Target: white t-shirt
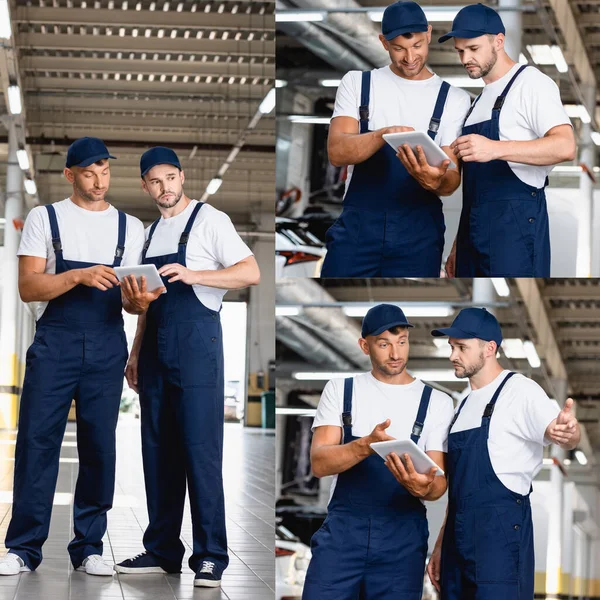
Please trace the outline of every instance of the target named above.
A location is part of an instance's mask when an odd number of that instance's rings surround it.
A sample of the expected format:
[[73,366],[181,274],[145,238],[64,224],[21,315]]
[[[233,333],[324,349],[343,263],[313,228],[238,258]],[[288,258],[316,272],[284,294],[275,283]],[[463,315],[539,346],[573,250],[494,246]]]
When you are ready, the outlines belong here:
[[[387,384],[378,380],[370,372],[354,376],[352,410],[352,436],[362,437],[371,433],[375,426],[389,418],[391,422],[390,427],[386,430],[389,435],[397,439],[410,439],[425,383],[417,379],[406,385]],[[422,433],[418,445],[423,451],[447,451],[447,433],[454,414],[452,398],[433,388]],[[344,379],[333,379],[326,384],[319,402],[312,429],[322,426],[336,426],[343,427],[342,417],[343,409]],[[335,475],[330,492],[332,497],[337,477]]]
[[[186,248],[186,267],[192,270],[221,270],[237,263],[253,254],[237,233],[228,215],[206,203],[199,211],[194,222]],[[176,253],[180,237],[198,200],[192,200],[184,211],[173,217],[166,219],[161,217],[153,235],[147,254],[147,258]],[[218,312],[227,290],[198,285],[192,285],[197,298],[208,308]],[[150,227],[146,231],[147,239]]]
[[[79,207],[68,198],[53,204],[55,211],[63,249],[64,260],[113,265],[118,238],[118,211],[112,204],[105,211],[92,211]],[[34,256],[46,259],[45,273],[56,274],[56,258],[52,243],[52,237],[48,213],[45,206],[37,206],[31,210],[25,222],[18,251],[18,256]],[[125,249],[121,266],[140,265],[144,239],[144,226],[140,220],[127,214]],[[31,302],[29,306],[37,320],[41,317],[49,302]]]
[[[527,141],[542,138],[553,127],[570,123],[560,97],[559,89],[552,79],[534,67],[528,66],[516,79],[507,95],[500,113],[500,140]],[[466,124],[471,125],[491,119],[493,107],[497,99],[521,65],[517,64],[501,79],[485,86],[478,101]],[[543,187],[546,178],[553,166],[535,166],[509,162],[510,167],[518,178],[528,184],[537,188]]]
[[[556,401],[551,400],[537,383],[517,372],[505,385],[496,402],[490,425],[488,448],[493,469],[500,480],[507,488],[517,493],[525,495],[529,492],[532,481],[541,469],[543,462],[543,447],[550,443],[544,439],[545,429],[558,415],[560,409]],[[451,433],[480,427],[485,406],[489,403],[494,393],[509,372],[505,369],[494,381],[479,389],[471,392],[457,420],[452,429]]]
[[[442,82],[441,78],[436,75],[424,80],[409,80],[394,74],[389,65],[371,71],[371,86],[369,105],[369,131],[391,126],[411,126],[417,131],[427,132]],[[448,146],[460,136],[462,125],[471,103],[470,97],[464,90],[450,86],[439,129],[435,139],[438,146]],[[359,107],[361,103],[362,71],[350,71],[343,77],[337,91],[333,117],[344,116],[359,120]],[[346,184],[346,192],[350,182],[353,168],[350,164]]]

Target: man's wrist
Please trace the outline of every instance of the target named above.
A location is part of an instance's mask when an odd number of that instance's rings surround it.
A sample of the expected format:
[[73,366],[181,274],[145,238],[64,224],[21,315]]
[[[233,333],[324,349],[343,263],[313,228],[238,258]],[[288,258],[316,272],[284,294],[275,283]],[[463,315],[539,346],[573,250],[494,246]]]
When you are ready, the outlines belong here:
[[366,436],[358,439],[357,439],[359,451],[361,457],[367,457],[374,452],[370,446],[371,441],[370,436]]

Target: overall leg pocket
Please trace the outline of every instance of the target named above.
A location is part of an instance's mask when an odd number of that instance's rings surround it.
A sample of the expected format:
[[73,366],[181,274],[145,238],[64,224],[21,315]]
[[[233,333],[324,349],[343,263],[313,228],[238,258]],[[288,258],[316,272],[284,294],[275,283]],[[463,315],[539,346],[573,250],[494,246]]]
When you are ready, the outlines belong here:
[[203,387],[216,385],[219,372],[220,359],[222,355],[222,337],[221,326],[218,321],[209,320],[196,323],[181,323],[177,325],[177,349],[172,351],[177,352],[181,387]]

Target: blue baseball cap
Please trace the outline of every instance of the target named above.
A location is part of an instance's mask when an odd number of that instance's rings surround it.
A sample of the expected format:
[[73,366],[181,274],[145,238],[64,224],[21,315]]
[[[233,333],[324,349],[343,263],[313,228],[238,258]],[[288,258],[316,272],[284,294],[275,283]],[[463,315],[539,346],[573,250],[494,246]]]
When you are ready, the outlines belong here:
[[458,12],[453,22],[451,31],[439,38],[438,42],[441,43],[453,37],[458,38],[474,38],[489,34],[505,34],[505,28],[500,16],[496,11],[491,8],[480,3],[466,6]]
[[109,158],[114,159],[117,157],[111,155],[103,141],[97,138],[91,137],[84,137],[74,141],[68,148],[65,167],[70,168],[74,166],[81,167],[86,167],[100,160]]
[[179,160],[176,154],[172,149],[166,147],[158,146],[150,149],[143,153],[140,160],[140,169],[142,178],[153,167],[160,164],[167,164],[175,166],[180,170],[182,170]]
[[391,40],[400,35],[417,32],[424,32],[428,30],[428,24],[426,16],[422,8],[416,2],[408,1],[399,1],[392,4],[385,9],[382,20],[382,33],[386,40]]
[[499,347],[503,339],[501,328],[496,318],[484,308],[464,308],[456,317],[449,328],[436,329],[431,332],[432,335],[437,337],[446,336],[458,339],[480,339],[486,341],[495,341]]
[[378,335],[391,328],[396,326],[409,327],[414,327],[407,320],[403,312],[398,306],[387,304],[380,304],[369,309],[362,322],[362,330],[361,334],[363,338],[369,335]]

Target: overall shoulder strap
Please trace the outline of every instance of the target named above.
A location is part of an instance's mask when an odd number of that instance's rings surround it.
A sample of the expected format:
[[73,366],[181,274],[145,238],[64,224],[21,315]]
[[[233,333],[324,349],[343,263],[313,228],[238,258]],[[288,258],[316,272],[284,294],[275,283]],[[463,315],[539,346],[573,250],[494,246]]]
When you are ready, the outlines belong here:
[[495,112],[499,114],[501,110],[507,95],[516,79],[523,71],[528,65],[522,65],[517,71],[507,84],[502,92],[497,98],[493,108],[493,113]]
[[152,237],[157,226],[160,221],[160,217],[154,221],[150,228],[149,232],[148,237],[143,247],[142,258],[142,262],[146,259],[146,255],[150,245],[152,238]]
[[469,396],[468,394],[463,400],[460,405],[458,409],[455,413],[450,425],[448,433],[450,433],[451,430],[453,426],[457,420]]
[[491,419],[495,406],[497,400],[503,388],[510,378],[516,373],[510,372],[504,379],[498,387],[489,403],[486,406],[483,415],[482,419]]
[[52,242],[53,247],[56,257],[62,259],[62,251],[63,253],[62,245],[55,209],[53,205],[46,205],[46,209],[48,214],[51,232]]
[[417,445],[422,433],[432,391],[431,387],[425,384],[422,394],[416,419],[414,423],[411,435],[411,440]]
[[365,133],[368,131],[369,121],[369,109],[370,93],[371,71],[362,71],[361,90],[361,97],[359,109],[360,129],[360,133]]
[[178,244],[178,259],[179,263],[185,265],[186,247],[189,239],[190,233],[198,213],[204,204],[203,202],[198,202],[194,208],[180,237]]
[[463,122],[463,127],[465,126],[466,122],[472,113],[477,103],[481,97],[481,94],[479,94],[472,103],[467,113]]
[[439,129],[442,116],[449,91],[450,85],[445,81],[443,81],[439,91],[433,113],[429,125],[428,134],[433,141],[435,138]]
[[352,433],[352,405],[353,383],[353,378],[352,377],[344,379],[344,388],[343,407],[342,418],[344,443],[351,441]]
[[126,215],[123,211],[118,211],[118,239],[113,263],[113,267],[121,265],[122,258],[124,254],[125,249],[126,229]]

